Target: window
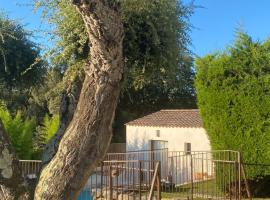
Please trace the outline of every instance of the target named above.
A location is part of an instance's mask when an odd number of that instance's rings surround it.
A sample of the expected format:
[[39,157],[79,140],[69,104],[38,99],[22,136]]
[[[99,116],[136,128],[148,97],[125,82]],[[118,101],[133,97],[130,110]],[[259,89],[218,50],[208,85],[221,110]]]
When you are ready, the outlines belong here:
[[156,137],[160,137],[160,130],[156,130]]
[[184,150],[185,154],[190,154],[191,152],[191,143],[185,142],[184,145]]

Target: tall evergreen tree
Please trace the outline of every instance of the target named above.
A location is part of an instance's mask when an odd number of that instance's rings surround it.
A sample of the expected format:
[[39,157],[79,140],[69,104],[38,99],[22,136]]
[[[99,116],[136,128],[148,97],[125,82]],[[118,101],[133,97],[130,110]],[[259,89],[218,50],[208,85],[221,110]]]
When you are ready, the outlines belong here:
[[[245,163],[255,164],[270,163],[270,148],[269,144],[270,136],[270,119],[269,115],[270,111],[270,53],[270,41],[260,42],[253,41],[247,34],[239,33],[235,43],[225,52],[211,54],[197,60],[196,63],[196,87],[198,99],[198,104],[204,125],[210,138],[212,148],[215,150],[220,149],[229,149],[241,152]],[[248,178],[256,178],[270,173],[269,169],[258,165],[247,169]]]

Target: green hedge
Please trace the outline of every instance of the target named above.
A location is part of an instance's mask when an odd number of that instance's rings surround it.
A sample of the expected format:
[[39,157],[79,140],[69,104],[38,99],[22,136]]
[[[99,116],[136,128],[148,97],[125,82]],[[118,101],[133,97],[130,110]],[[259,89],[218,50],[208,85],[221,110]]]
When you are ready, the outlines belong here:
[[[239,33],[234,44],[225,51],[208,55],[202,58],[196,59],[196,85],[198,104],[204,125],[208,133],[211,144],[213,149],[229,149],[241,151],[244,162],[249,163],[270,163],[270,39],[263,42],[254,41],[247,35],[243,33]],[[266,175],[270,171],[260,167],[248,168],[248,175],[252,178]]]

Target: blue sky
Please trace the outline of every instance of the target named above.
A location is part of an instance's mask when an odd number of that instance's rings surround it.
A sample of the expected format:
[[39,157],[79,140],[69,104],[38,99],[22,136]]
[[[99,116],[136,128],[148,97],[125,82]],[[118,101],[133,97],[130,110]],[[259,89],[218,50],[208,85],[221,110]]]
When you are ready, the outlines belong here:
[[[234,41],[236,28],[240,28],[249,34],[255,40],[264,40],[270,36],[270,11],[269,13],[270,4],[270,0],[195,0],[196,4],[205,7],[196,9],[194,14],[190,19],[192,24],[196,27],[192,32],[191,36],[193,44],[192,49],[195,53],[201,56],[214,51],[223,49]],[[186,0],[183,2],[190,2]]]
[[41,18],[41,13],[40,11],[36,12],[34,12],[33,7],[33,0],[0,0],[0,10],[7,14],[10,19],[16,20],[18,21],[25,26],[27,30],[33,31],[34,36],[33,40],[34,40],[41,45],[42,45],[42,48],[48,47],[49,44],[48,39],[44,33],[42,33],[42,30],[46,30],[48,27]]
[[[240,28],[252,36],[254,40],[264,40],[270,36],[270,14],[269,10],[270,6],[270,0],[196,0],[195,4],[205,7],[196,9],[194,14],[189,21],[196,27],[192,32],[191,37],[193,44],[192,49],[197,55],[202,56],[208,53],[223,49],[234,41],[235,35],[235,31]],[[184,0],[185,3],[190,1]]]
[[[269,10],[270,6],[270,0],[195,0],[195,4],[204,7],[202,8],[197,8],[190,20],[194,28],[191,33],[192,44],[191,49],[194,53],[200,56],[213,52],[217,50],[221,50],[233,42],[236,29],[240,28],[244,30],[256,40],[263,40],[270,36],[270,14]],[[27,4],[31,2],[31,0],[0,0],[0,8],[6,11],[10,18],[15,19],[19,19],[29,29],[34,29],[36,30],[47,26],[41,26],[40,13],[36,16],[32,11],[31,6],[19,6],[16,4]],[[48,40],[38,32],[36,32],[37,37],[36,40],[40,43],[46,45],[48,44]],[[190,2],[190,0],[184,0],[184,3]]]

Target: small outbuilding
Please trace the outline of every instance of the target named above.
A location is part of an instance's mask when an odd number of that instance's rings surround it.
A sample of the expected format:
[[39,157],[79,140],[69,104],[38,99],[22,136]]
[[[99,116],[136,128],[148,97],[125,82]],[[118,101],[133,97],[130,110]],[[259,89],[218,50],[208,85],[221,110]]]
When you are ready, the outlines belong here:
[[191,151],[210,151],[211,149],[210,142],[207,135],[206,131],[203,127],[202,121],[198,109],[176,109],[174,110],[161,110],[138,119],[131,121],[126,124],[126,145],[127,151],[136,151],[155,150],[167,148],[169,152],[170,151],[184,151],[185,143],[191,143]]

